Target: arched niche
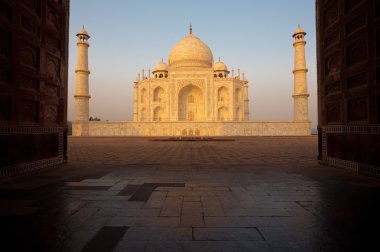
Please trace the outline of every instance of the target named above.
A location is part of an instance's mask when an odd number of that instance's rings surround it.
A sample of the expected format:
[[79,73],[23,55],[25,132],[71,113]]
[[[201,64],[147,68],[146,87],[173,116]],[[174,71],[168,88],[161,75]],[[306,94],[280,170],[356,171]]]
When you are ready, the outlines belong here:
[[163,102],[164,100],[164,89],[161,87],[157,87],[154,89],[153,96],[153,101],[156,102]]
[[153,117],[153,121],[164,121],[165,119],[165,112],[163,108],[159,106],[154,109]]
[[226,107],[224,106],[223,106],[219,108],[218,111],[218,120],[221,121],[225,121],[229,120],[228,113],[228,111]]
[[220,87],[218,90],[218,101],[221,102],[227,103],[229,102],[228,95],[228,90],[227,88],[223,86],[224,87]]

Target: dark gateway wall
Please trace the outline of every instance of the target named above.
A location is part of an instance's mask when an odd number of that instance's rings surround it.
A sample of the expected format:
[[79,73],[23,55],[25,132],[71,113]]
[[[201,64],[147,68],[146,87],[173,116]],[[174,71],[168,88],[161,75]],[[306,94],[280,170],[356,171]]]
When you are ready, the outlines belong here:
[[68,34],[69,0],[0,0],[0,177],[21,173],[40,168],[65,162],[67,145],[67,81],[68,59]]
[[323,163],[351,169],[361,173],[380,175],[380,30],[380,0],[316,0],[317,29],[318,88],[319,118],[319,159]]

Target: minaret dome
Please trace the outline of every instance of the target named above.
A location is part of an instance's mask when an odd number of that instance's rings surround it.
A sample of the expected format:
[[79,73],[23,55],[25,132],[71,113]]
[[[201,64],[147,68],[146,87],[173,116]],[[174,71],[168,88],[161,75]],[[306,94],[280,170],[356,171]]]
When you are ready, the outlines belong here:
[[214,64],[214,77],[217,78],[226,78],[229,72],[227,67],[224,62],[221,61],[219,57],[219,61],[215,63]]
[[155,67],[153,72],[152,72],[155,78],[167,78],[168,76],[168,66],[162,59]]

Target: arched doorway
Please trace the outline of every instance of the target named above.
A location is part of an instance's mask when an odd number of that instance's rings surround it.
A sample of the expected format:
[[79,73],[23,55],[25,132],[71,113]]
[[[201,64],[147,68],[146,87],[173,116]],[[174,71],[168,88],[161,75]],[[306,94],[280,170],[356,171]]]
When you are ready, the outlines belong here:
[[204,96],[202,90],[198,87],[194,85],[190,84],[183,88],[179,91],[178,100],[178,117],[179,121],[201,121],[205,119],[205,105]]

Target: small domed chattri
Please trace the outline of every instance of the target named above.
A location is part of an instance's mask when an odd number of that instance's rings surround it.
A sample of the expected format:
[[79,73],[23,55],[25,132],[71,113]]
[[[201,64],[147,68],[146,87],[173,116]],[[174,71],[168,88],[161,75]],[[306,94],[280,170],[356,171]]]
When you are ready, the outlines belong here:
[[168,65],[163,61],[163,58],[155,67],[153,73],[160,71],[166,71],[167,73],[168,69]]
[[224,62],[220,61],[220,57],[219,60],[219,61],[215,63],[214,64],[214,71],[228,71],[228,69]]

